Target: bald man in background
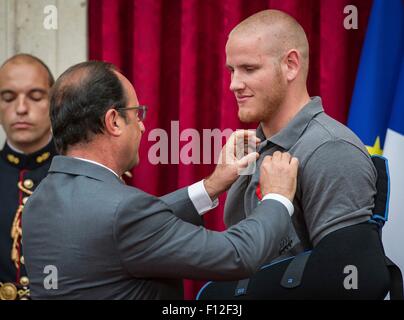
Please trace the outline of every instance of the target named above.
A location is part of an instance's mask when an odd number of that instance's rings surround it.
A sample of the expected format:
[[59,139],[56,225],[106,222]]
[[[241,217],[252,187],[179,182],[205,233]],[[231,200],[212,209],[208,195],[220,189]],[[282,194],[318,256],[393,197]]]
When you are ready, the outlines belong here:
[[0,299],[4,300],[27,299],[29,295],[29,284],[24,265],[23,249],[21,243],[21,216],[24,204],[40,182],[46,175],[52,159],[56,152],[51,135],[49,113],[49,90],[55,81],[49,69],[40,59],[28,54],[18,54],[7,60],[0,68],[0,121],[6,133],[6,142],[0,154]]
[[[202,298],[302,299],[383,299],[387,293],[389,279],[377,225],[370,223],[376,190],[377,172],[364,145],[348,128],[325,114],[320,97],[310,97],[306,85],[309,68],[309,44],[304,30],[296,20],[285,13],[275,10],[267,10],[252,15],[234,28],[229,35],[226,47],[226,64],[231,73],[230,89],[237,99],[239,120],[246,123],[258,123],[257,136],[263,141],[259,147],[260,158],[257,162],[259,167],[264,157],[277,151],[288,152],[299,159],[298,187],[293,204],[295,212],[292,218],[294,227],[278,249],[278,258],[267,263],[275,263],[248,283],[232,284],[231,289],[224,295],[226,284],[217,284],[204,292]],[[248,217],[258,205],[262,198],[259,182],[260,169],[250,176],[240,176],[229,190],[225,206],[225,223],[229,227]],[[355,266],[359,277],[358,288],[352,290],[346,286],[346,266]],[[286,276],[286,284],[280,282],[290,264],[300,259],[300,266],[291,266],[291,276]],[[300,254],[299,259],[283,259]],[[235,291],[242,294],[234,296]],[[302,254],[311,250],[311,254]]]

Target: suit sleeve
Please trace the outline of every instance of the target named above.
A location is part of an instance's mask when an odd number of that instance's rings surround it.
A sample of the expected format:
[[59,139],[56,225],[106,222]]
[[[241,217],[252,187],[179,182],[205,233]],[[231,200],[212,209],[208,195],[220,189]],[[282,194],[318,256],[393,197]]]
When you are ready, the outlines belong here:
[[203,220],[201,216],[197,211],[188,194],[188,187],[185,187],[176,191],[160,197],[160,200],[164,202],[171,210],[173,214],[184,221],[191,223],[195,225],[203,225]]
[[265,261],[279,255],[279,251],[288,231],[291,227],[291,220],[287,210],[280,202],[273,200],[265,200],[255,211],[251,216],[224,232],[217,232],[193,225],[176,217],[165,203],[157,198],[144,194],[125,199],[117,209],[114,234],[117,248],[124,268],[135,277],[187,278],[196,279],[229,280],[246,277],[256,271]]

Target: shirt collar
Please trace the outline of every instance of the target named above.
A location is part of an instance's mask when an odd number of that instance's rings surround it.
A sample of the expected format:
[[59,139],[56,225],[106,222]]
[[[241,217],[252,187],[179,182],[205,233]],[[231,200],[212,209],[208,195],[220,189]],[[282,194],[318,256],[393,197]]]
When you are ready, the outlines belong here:
[[257,136],[263,141],[262,143],[261,149],[269,143],[277,145],[281,147],[285,150],[288,150],[296,143],[307,127],[310,121],[318,114],[324,111],[320,97],[313,97],[310,102],[305,105],[297,114],[287,125],[287,126],[280,131],[276,134],[268,139],[264,135],[261,125],[257,128]]
[[53,139],[46,145],[46,146],[35,152],[31,154],[25,154],[10,146],[8,142],[5,143],[4,148],[0,152],[0,156],[4,161],[10,165],[19,169],[33,170],[38,168],[50,162],[55,155],[57,154]]
[[52,161],[49,171],[50,174],[57,173],[62,173],[64,174],[86,176],[90,178],[106,182],[115,182],[124,183],[111,169],[93,161],[85,159],[79,158],[79,159],[68,156],[55,156]]
[[77,157],[73,157],[76,159],[88,162],[102,167],[108,170],[113,173],[116,177],[120,178],[118,174],[114,171],[108,167],[102,164],[95,161],[82,158]]

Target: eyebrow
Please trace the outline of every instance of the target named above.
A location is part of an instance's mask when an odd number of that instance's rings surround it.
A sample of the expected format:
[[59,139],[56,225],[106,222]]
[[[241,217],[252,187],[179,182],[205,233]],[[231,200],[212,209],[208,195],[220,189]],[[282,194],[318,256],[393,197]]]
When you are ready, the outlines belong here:
[[[243,64],[235,67],[245,68],[250,67],[257,68],[261,65],[258,63],[245,63]],[[230,65],[226,64],[225,63],[226,68],[230,69],[234,69],[234,67]]]
[[35,89],[31,89],[29,92],[29,93],[38,92],[46,94],[47,92],[46,90],[38,88],[33,88]]
[[[47,92],[48,91],[40,88],[34,88],[30,90],[29,91],[28,93],[38,92],[46,94]],[[8,93],[15,94],[16,92],[10,89],[5,89],[0,91],[0,95],[6,94]]]

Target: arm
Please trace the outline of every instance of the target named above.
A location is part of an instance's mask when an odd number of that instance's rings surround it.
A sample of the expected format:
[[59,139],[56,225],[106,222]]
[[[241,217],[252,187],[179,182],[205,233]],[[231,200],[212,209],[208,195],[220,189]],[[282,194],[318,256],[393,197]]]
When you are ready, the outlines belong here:
[[[265,200],[248,219],[222,233],[208,230],[202,227],[198,227],[183,221],[174,216],[169,208],[161,201],[144,193],[126,200],[119,206],[116,218],[115,232],[116,244],[124,266],[134,277],[143,277],[182,278],[227,280],[245,277],[256,271],[259,266],[278,252],[283,238],[291,227],[291,220],[287,209],[279,202],[275,200]],[[134,212],[134,208],[138,207],[140,202],[142,206],[141,211]]]
[[173,214],[184,221],[191,223],[195,225],[202,225],[203,221],[202,217],[195,207],[189,195],[188,188],[190,187],[186,187],[178,190],[169,194],[160,197],[160,200],[164,202],[171,210]]
[[374,204],[374,196],[376,192],[376,182],[377,174],[370,158],[364,151],[345,141],[338,140],[325,143],[316,150],[301,170],[302,174],[300,179],[301,187],[301,205],[309,234],[314,246],[326,235],[341,228],[366,221],[370,218]]
[[[128,271],[135,277],[163,277],[205,279],[209,278],[213,279],[228,280],[247,276],[255,271],[262,263],[279,255],[293,227],[288,209],[279,200],[264,200],[255,210],[251,216],[224,232],[216,232],[192,225],[181,220],[174,216],[166,205],[158,199],[143,193],[139,191],[137,195],[129,198],[125,196],[123,201],[117,210],[115,233],[116,243],[124,264]],[[296,188],[296,180],[298,165],[297,159],[279,152],[274,154],[273,159],[269,156],[264,159],[261,168],[261,178],[262,190],[266,194],[272,191],[283,194],[288,203],[293,199]]]

